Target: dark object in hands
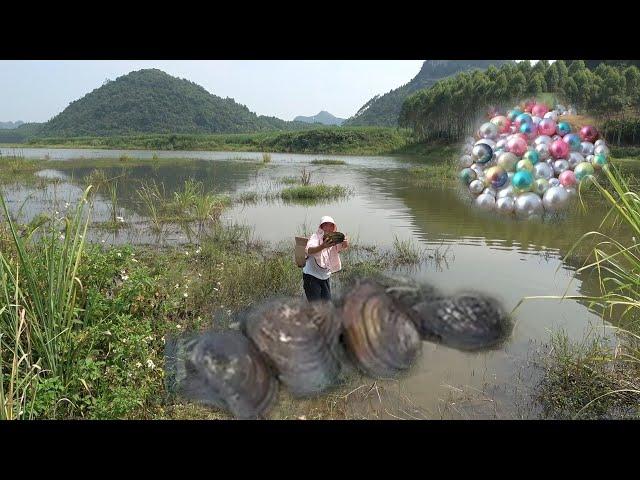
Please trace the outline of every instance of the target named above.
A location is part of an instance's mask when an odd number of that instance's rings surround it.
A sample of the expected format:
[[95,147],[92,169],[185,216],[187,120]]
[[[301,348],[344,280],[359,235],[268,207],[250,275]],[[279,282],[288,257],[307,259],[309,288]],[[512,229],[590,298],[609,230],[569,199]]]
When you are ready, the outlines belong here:
[[325,233],[323,237],[323,242],[325,243],[330,242],[335,245],[340,243],[344,241],[345,240],[345,236],[343,233],[339,232],[332,232],[330,233]]

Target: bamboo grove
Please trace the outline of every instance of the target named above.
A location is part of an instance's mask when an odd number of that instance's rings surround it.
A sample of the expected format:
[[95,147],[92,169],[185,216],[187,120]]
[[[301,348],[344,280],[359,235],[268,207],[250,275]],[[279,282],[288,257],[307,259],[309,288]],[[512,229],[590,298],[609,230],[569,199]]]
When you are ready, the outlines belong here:
[[[605,133],[614,127],[626,133],[613,136],[612,141],[620,144],[631,143],[640,137],[639,119],[640,103],[640,72],[636,66],[601,64],[593,70],[588,69],[582,60],[567,62],[560,60],[550,63],[542,59],[534,65],[527,61],[504,65],[499,68],[492,66],[483,71],[477,70],[465,72],[438,82],[431,87],[417,92],[405,100],[399,118],[399,124],[404,127],[412,128],[420,141],[437,140],[454,141],[471,133],[473,126],[488,109],[495,106],[506,110],[525,97],[545,95],[575,107],[579,113],[589,113],[603,120],[601,128]],[[620,129],[622,123],[626,128]]]

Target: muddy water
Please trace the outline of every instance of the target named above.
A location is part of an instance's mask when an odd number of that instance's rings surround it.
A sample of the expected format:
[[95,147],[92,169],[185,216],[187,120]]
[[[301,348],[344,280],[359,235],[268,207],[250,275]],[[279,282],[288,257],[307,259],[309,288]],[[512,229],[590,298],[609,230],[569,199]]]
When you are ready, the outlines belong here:
[[[594,197],[586,214],[578,210],[539,222],[523,222],[481,213],[471,208],[469,198],[452,187],[413,186],[405,169],[418,159],[407,157],[350,157],[312,155],[272,154],[272,162],[263,165],[258,153],[180,152],[180,157],[203,159],[187,168],[177,166],[105,168],[109,177],[119,176],[118,213],[133,225],[145,225],[143,213],[137,204],[135,193],[140,181],[151,178],[164,184],[168,193],[180,187],[188,177],[200,180],[213,191],[235,195],[245,192],[275,192],[284,187],[282,178],[299,176],[302,168],[310,169],[312,183],[340,184],[352,188],[353,196],[317,205],[305,205],[274,200],[234,206],[224,213],[225,221],[250,225],[254,230],[254,236],[272,242],[292,242],[292,236],[314,231],[321,215],[331,215],[354,242],[390,249],[395,239],[413,240],[440,260],[426,262],[406,274],[436,285],[444,292],[471,290],[486,292],[500,299],[507,310],[513,309],[523,297],[543,295],[585,295],[597,293],[597,282],[586,274],[575,275],[575,267],[561,261],[572,245],[584,232],[596,229],[606,210]],[[513,336],[503,348],[489,352],[469,354],[426,343],[419,364],[400,382],[385,384],[389,391],[397,391],[412,402],[412,416],[423,418],[515,418],[536,416],[536,407],[527,406],[527,399],[537,380],[538,371],[530,366],[536,352],[545,349],[551,332],[563,330],[573,339],[582,339],[586,333],[595,329],[603,330],[603,321],[583,304],[570,300],[529,300],[518,308]],[[42,188],[13,186],[7,193],[15,209],[31,194],[34,207],[27,212],[34,216],[38,208],[50,208],[54,199],[72,201],[93,168],[84,165],[73,170],[40,172],[42,176],[59,177],[58,182]],[[176,157],[176,152],[40,150],[23,151],[24,156],[57,159],[138,156]],[[155,241],[144,229],[132,228],[117,234],[94,231],[94,240],[146,243]],[[106,197],[96,206],[98,220],[109,219],[110,203]],[[316,166],[309,163],[318,158],[340,158],[346,165]],[[167,234],[171,241],[185,240],[177,230]],[[376,395],[373,401],[383,406],[382,398]],[[366,399],[371,408],[371,396]]]

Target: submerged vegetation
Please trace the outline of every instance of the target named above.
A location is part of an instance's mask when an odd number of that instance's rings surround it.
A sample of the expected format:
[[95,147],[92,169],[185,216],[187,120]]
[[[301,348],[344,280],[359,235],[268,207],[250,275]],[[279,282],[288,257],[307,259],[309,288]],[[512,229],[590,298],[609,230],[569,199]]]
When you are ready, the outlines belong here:
[[347,163],[346,162],[342,160],[330,159],[315,159],[317,160],[312,160],[311,163],[313,165],[344,165]]

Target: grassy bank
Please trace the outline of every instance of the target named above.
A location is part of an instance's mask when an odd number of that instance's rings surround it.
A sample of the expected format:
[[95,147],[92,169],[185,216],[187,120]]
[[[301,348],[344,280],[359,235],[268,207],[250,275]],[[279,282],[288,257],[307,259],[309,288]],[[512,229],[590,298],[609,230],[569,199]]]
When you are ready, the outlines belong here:
[[[574,248],[589,244],[591,252],[578,272],[589,272],[598,278],[601,294],[588,297],[572,297],[585,302],[605,319],[615,322],[615,347],[605,343],[598,337],[589,338],[582,343],[570,344],[561,333],[552,339],[552,348],[546,360],[545,375],[540,387],[539,398],[548,416],[555,418],[614,418],[627,417],[640,418],[640,313],[640,197],[617,168],[605,168],[606,188],[596,182],[596,187],[610,206],[610,211],[603,220],[598,231],[589,232],[579,239]],[[622,224],[631,231],[631,237],[619,238],[612,233],[618,224]]]
[[97,137],[49,138],[33,138],[15,146],[20,147],[129,149],[158,150],[197,150],[220,151],[261,151],[291,153],[308,153],[370,155],[390,154],[403,151],[414,141],[411,132],[405,129],[374,127],[338,127],[285,132],[268,132],[249,134],[197,134],[191,135],[147,134],[124,136]]

